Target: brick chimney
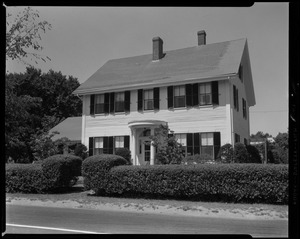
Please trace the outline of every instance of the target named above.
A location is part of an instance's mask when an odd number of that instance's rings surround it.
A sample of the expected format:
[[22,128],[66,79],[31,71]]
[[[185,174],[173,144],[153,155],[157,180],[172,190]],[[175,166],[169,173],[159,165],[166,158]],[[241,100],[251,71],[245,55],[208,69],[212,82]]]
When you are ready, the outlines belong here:
[[155,37],[152,39],[153,43],[153,60],[158,60],[162,58],[164,54],[163,53],[163,40],[159,37]]
[[198,31],[197,33],[198,37],[198,46],[202,45],[206,45],[206,33],[203,29],[202,31]]

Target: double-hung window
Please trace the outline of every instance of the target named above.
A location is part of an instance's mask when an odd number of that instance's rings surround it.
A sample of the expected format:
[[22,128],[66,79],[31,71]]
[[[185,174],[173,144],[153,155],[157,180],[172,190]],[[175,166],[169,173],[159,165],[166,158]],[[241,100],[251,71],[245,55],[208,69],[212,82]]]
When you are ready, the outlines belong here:
[[99,95],[95,95],[95,113],[98,114],[104,113],[104,107],[105,103],[104,98],[104,94],[97,94]]
[[186,98],[185,85],[181,86],[174,86],[174,106],[175,108],[184,107],[186,106]]
[[124,92],[117,92],[119,93],[115,93],[115,112],[124,112],[125,108],[124,109],[125,103],[125,96]]
[[210,155],[213,159],[214,155],[214,142],[213,133],[201,133],[201,152],[202,156],[204,154]]
[[124,136],[116,136],[115,139],[115,149],[122,148],[124,148]]
[[149,90],[144,90],[144,110],[153,110],[154,108],[154,98],[153,89]]
[[199,105],[208,105],[212,104],[212,96],[211,83],[209,82],[210,83],[205,83],[199,84],[199,93],[200,91],[199,98]]
[[94,155],[103,154],[104,152],[103,153],[104,146],[103,141],[103,137],[97,137],[95,138],[94,139]]
[[242,101],[243,105],[243,116],[246,120],[247,118],[247,112],[246,103],[246,99],[245,101],[243,97]]

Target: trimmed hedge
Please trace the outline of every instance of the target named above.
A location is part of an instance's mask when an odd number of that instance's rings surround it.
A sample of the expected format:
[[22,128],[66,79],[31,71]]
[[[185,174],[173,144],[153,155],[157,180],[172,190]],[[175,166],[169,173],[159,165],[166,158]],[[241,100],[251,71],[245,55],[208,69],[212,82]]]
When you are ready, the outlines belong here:
[[71,155],[55,155],[45,159],[42,163],[34,164],[6,164],[6,192],[9,193],[17,192],[28,193],[36,193],[55,192],[62,189],[66,187],[72,186],[76,181],[77,177],[80,173],[81,169],[81,160],[79,157]]
[[109,177],[109,172],[111,168],[117,166],[122,165],[126,165],[128,162],[122,157],[117,155],[106,154],[102,154],[98,155],[90,156],[83,161],[82,168],[82,175],[84,178],[84,186],[85,190],[88,190],[93,189],[97,194],[101,194],[105,192],[105,189],[107,186],[108,181]]
[[6,192],[9,193],[19,192],[28,193],[42,193],[43,191],[47,191],[47,187],[44,182],[45,182],[46,178],[44,177],[42,169],[41,164],[7,164],[6,167]]
[[284,165],[238,164],[217,164],[213,165],[207,164],[199,165],[166,165],[144,166],[121,166],[112,168],[108,175],[106,173],[106,183],[101,185],[101,189],[107,193],[112,195],[139,196],[147,196],[159,198],[164,197],[183,199],[190,199],[200,201],[217,201],[243,203],[257,203],[288,204],[288,167]]

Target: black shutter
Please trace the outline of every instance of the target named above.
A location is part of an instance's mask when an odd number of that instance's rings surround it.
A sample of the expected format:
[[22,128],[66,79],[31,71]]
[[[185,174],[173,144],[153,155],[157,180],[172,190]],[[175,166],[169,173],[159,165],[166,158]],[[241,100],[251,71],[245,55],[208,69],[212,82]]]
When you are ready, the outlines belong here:
[[93,137],[89,137],[89,156],[92,156],[93,154],[94,142],[94,138]]
[[193,91],[192,84],[187,84],[185,85],[186,93],[186,106],[190,107],[193,106]]
[[105,114],[109,114],[109,93],[105,93],[104,96],[104,112]]
[[219,96],[218,85],[218,81],[213,81],[212,84],[212,103],[215,105],[219,105]]
[[128,112],[126,113],[130,112],[130,91],[125,91],[125,104],[124,108],[125,112]]
[[234,84],[233,87],[233,96],[234,104],[234,108],[238,107],[236,105],[236,88]]
[[160,106],[159,108],[160,96],[160,92],[158,87],[157,87],[153,89],[154,93],[154,110],[159,110]]
[[114,141],[113,136],[109,136],[111,137],[108,137],[108,154],[113,154]]
[[167,90],[168,92],[168,106],[169,110],[171,108],[173,108],[173,86],[168,86]]
[[237,107],[237,111],[239,111],[239,102],[238,93],[238,89],[236,89],[236,101]]
[[124,148],[130,149],[130,143],[129,145],[130,136],[126,135],[125,137],[124,135]]
[[198,83],[194,83],[196,84],[193,84],[193,106],[198,106],[199,102],[199,87]]
[[139,89],[138,92],[138,111],[143,111],[143,89]]
[[193,134],[191,133],[187,133],[187,155],[193,155]]
[[95,99],[95,95],[93,94],[94,95],[90,95],[90,115],[94,115],[94,109]]
[[216,159],[220,150],[221,145],[220,132],[214,132],[213,138],[214,144],[214,159]]
[[108,152],[108,137],[103,137],[103,154],[107,154]]
[[111,93],[110,94],[110,113],[114,113],[114,107],[115,97],[115,93],[113,92]]
[[194,154],[200,154],[200,142],[199,133],[195,133],[193,134],[194,138]]

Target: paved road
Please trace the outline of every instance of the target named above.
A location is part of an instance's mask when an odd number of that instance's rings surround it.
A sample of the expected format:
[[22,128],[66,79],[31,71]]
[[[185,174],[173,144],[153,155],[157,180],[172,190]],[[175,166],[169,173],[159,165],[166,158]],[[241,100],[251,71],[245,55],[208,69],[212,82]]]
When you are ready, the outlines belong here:
[[[229,219],[202,217],[175,216],[155,214],[123,212],[82,209],[43,207],[33,206],[7,205],[6,209],[7,227],[6,233],[49,233],[58,232],[61,228],[63,233],[76,233],[76,229],[81,231],[77,233],[86,233],[90,232],[105,233],[134,233],[176,234],[249,234],[255,237],[287,237],[288,225],[287,221],[283,220],[249,220]],[[30,226],[36,226],[41,228],[33,228]]]

